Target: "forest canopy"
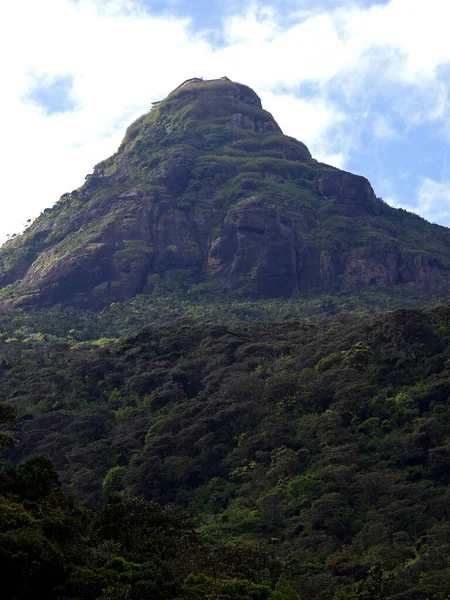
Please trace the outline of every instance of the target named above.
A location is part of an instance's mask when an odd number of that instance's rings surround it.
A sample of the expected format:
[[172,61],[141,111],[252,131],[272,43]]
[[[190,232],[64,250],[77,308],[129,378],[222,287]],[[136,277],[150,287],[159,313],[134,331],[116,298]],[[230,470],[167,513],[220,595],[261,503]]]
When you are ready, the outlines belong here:
[[[1,394],[18,417],[7,429],[16,439],[16,447],[6,450],[2,489],[6,515],[2,532],[5,556],[15,556],[35,539],[39,556],[59,556],[62,566],[55,569],[58,590],[70,580],[73,566],[102,574],[90,591],[54,591],[47,597],[139,598],[140,575],[158,589],[161,598],[310,598],[374,598],[411,599],[446,598],[450,591],[449,458],[450,410],[448,405],[450,352],[450,305],[445,302],[432,309],[402,309],[370,319],[353,315],[329,316],[316,323],[295,320],[276,323],[219,325],[184,322],[143,330],[139,335],[100,343],[59,339],[34,345],[25,340],[3,341],[0,348]],[[82,536],[78,543],[84,558],[64,556],[63,536]],[[159,514],[158,537],[181,535],[190,548],[170,540],[170,553],[145,520],[154,520]],[[46,525],[46,511],[72,525]],[[46,535],[54,527],[67,531],[60,539]],[[159,576],[172,584],[159,589]],[[177,561],[189,561],[183,571]],[[113,529],[120,522],[123,532]]]

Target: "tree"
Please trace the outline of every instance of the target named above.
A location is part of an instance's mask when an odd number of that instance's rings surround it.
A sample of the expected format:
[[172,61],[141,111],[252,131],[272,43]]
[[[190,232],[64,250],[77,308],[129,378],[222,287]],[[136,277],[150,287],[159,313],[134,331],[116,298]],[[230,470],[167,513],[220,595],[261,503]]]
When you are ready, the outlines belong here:
[[17,468],[17,477],[19,485],[25,498],[33,500],[39,500],[50,495],[52,491],[58,489],[60,485],[59,479],[54,466],[51,460],[42,456],[37,456],[29,459]]
[[[14,420],[15,416],[14,408],[4,402],[0,402],[0,425]],[[14,447],[15,443],[14,439],[10,433],[4,431],[0,431],[0,450],[7,448]]]
[[381,563],[375,563],[370,569],[366,578],[354,585],[353,592],[348,597],[347,595],[348,600],[387,600],[392,584],[392,576],[385,574]]

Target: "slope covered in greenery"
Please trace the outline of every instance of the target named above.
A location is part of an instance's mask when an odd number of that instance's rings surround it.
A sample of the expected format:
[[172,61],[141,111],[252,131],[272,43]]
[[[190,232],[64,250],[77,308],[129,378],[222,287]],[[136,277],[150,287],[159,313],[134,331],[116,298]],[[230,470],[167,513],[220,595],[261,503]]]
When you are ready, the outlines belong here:
[[48,459],[37,457],[24,462],[16,471],[0,472],[0,572],[4,597],[13,600],[43,598],[47,600],[147,600],[151,598],[158,600],[184,599],[199,600],[206,598],[253,600],[289,600],[293,591],[284,584],[278,585],[283,564],[259,544],[220,544],[211,549],[204,545],[195,529],[196,523],[182,511],[161,507],[154,503],[112,494],[101,512],[96,513],[80,508],[71,497],[63,494],[52,464]]
[[2,341],[0,395],[17,409],[19,417],[12,431],[19,444],[6,455],[10,464],[36,453],[51,457],[64,484],[86,505],[101,507],[111,492],[185,509],[198,519],[198,535],[210,551],[224,544],[258,543],[283,561],[280,585],[289,584],[294,598],[375,598],[410,599],[445,598],[450,590],[450,544],[448,476],[450,421],[449,395],[450,309],[446,302],[433,309],[398,310],[371,320],[350,315],[328,317],[318,324],[296,321],[266,324],[201,325],[177,323],[161,328],[150,328],[136,336],[116,342]]

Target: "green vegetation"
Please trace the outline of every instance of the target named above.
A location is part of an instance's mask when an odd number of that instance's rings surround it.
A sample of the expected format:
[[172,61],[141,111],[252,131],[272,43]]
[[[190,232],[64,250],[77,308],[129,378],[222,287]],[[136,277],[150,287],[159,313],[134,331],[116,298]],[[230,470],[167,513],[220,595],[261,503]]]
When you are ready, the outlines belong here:
[[[59,480],[49,459],[37,457],[25,462],[15,471],[0,472],[0,571],[3,589],[8,598],[28,600],[36,598],[75,600],[146,600],[151,597],[160,600],[213,597],[222,600],[290,600],[291,596],[284,586],[277,586],[281,563],[257,544],[218,545],[213,551],[203,544],[195,528],[195,522],[182,511],[161,507],[154,503],[113,494],[102,510],[95,514],[78,506],[71,497],[61,492]],[[246,560],[243,565],[241,559],[245,551]]]
[[321,321],[324,316],[353,313],[364,317],[389,309],[420,306],[432,301],[437,302],[440,297],[416,292],[408,286],[397,286],[392,290],[383,291],[373,288],[359,290],[357,295],[339,294],[315,295],[313,291],[309,294],[298,294],[288,300],[280,299],[256,300],[248,299],[239,289],[233,294],[229,294],[221,281],[215,280],[187,286],[185,271],[172,271],[169,277],[162,278],[158,275],[149,276],[147,284],[152,295],[139,295],[127,301],[114,303],[100,311],[82,310],[58,305],[50,309],[11,309],[0,314],[0,340],[16,340],[29,346],[60,341],[73,343],[134,335],[149,326],[160,327],[182,318],[189,323],[207,323],[226,324],[278,322],[290,319],[298,319],[313,323]]
[[[88,570],[95,563],[101,581],[87,579],[94,592],[67,592],[65,597],[100,598],[110,586],[135,586],[145,571],[143,589],[151,590],[174,561],[190,559],[189,567],[164,578],[171,584],[160,593],[162,598],[230,597],[323,599],[364,598],[400,599],[446,597],[449,579],[448,474],[450,328],[450,305],[445,302],[432,309],[405,309],[370,319],[348,314],[325,317],[316,324],[305,321],[219,325],[178,322],[117,341],[77,342],[72,339],[5,339],[0,343],[1,395],[17,410],[18,422],[12,429],[18,445],[6,453],[7,465],[22,464],[17,471],[23,492],[7,492],[5,502],[18,504],[21,522],[42,536],[37,555],[55,565],[59,581],[73,581],[69,564]],[[100,560],[96,550],[72,564],[42,530],[45,509],[26,504],[58,488],[54,475],[35,475],[48,464],[20,462],[32,455],[46,455],[54,461],[64,487],[86,506],[97,508],[95,515],[82,517],[97,524],[111,508],[108,493],[120,494],[110,502],[135,503],[151,511],[195,517],[196,541],[207,555],[231,563],[218,571],[186,552],[174,558],[114,546]],[[20,524],[16,545],[31,543]],[[121,558],[120,576],[114,572],[111,553]],[[88,534],[74,546],[94,543]],[[94,549],[106,543],[96,534]],[[171,508],[155,509],[154,501]],[[109,530],[106,540],[118,539]]]

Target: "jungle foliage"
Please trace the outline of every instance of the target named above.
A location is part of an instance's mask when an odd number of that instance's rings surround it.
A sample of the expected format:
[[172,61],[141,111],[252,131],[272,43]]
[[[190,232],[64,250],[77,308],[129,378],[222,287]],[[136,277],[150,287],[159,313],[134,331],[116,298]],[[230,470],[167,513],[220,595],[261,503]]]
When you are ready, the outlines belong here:
[[[301,598],[362,598],[411,599],[446,598],[450,590],[449,396],[450,334],[450,304],[444,301],[434,309],[404,309],[370,318],[350,314],[330,315],[315,323],[296,320],[271,323],[202,324],[187,320],[148,329],[126,339],[93,341],[12,339],[0,341],[1,396],[17,411],[17,421],[8,428],[18,444],[5,452],[6,466],[18,470],[5,473],[4,497],[21,515],[8,535],[19,540],[11,556],[19,552],[24,526],[43,527],[45,510],[39,505],[42,494],[33,483],[23,485],[28,457],[43,455],[53,460],[63,485],[85,508],[81,509],[72,501],[70,510],[88,520],[88,531],[75,527],[87,545],[96,548],[91,536],[115,501],[127,515],[129,502],[182,519],[196,519],[191,533],[208,558],[180,549],[181,557],[149,556],[151,532],[133,533],[147,550],[117,550],[115,533],[101,533],[107,557],[83,551],[83,568],[109,572],[89,591],[54,592],[58,598],[140,598],[139,576],[158,588],[158,574],[168,568],[175,579],[160,575],[170,583],[159,592],[161,598]],[[64,566],[54,566],[57,590],[70,570],[64,551],[40,540],[39,557],[58,555]],[[52,476],[43,479],[43,488],[57,494],[61,504],[51,513],[62,519],[67,501]],[[113,552],[127,563],[118,574],[108,571]],[[196,564],[184,570],[173,565],[188,558]],[[203,566],[214,556],[222,567]]]
[[195,529],[196,522],[183,511],[160,506],[153,502],[112,494],[101,511],[96,513],[79,507],[70,495],[64,494],[51,461],[43,457],[34,457],[26,461],[16,470],[0,473],[0,571],[3,597],[13,600],[39,598],[65,600],[130,600],[200,598],[208,597],[226,600],[233,598],[245,600],[279,600],[292,598],[292,590],[277,586],[283,564],[258,543],[222,544],[210,550],[202,541]]

